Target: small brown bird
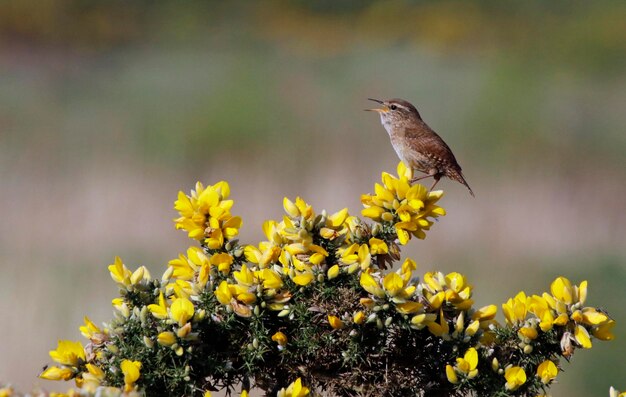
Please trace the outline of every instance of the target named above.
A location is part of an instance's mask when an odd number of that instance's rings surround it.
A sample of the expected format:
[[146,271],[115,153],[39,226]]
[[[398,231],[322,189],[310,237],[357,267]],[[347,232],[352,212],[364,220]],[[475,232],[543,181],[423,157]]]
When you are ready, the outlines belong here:
[[410,103],[401,99],[380,100],[369,98],[367,99],[381,104],[383,108],[367,109],[369,111],[374,111],[380,114],[381,122],[388,133],[393,147],[401,160],[412,169],[428,174],[423,176],[412,178],[411,183],[430,177],[435,178],[430,190],[434,188],[443,176],[459,182],[466,186],[473,197],[475,195],[463,176],[461,168],[451,150],[441,137],[432,130],[422,119],[416,108]]

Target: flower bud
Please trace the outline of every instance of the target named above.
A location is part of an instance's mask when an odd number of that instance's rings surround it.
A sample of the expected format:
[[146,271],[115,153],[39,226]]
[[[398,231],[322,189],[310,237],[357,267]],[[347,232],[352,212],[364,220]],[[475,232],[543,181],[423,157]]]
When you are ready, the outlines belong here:
[[152,348],[154,347],[154,343],[149,337],[145,336],[143,336],[143,341],[145,346],[151,349]]
[[494,372],[498,371],[499,367],[499,363],[496,357],[494,357],[491,364],[491,367]]

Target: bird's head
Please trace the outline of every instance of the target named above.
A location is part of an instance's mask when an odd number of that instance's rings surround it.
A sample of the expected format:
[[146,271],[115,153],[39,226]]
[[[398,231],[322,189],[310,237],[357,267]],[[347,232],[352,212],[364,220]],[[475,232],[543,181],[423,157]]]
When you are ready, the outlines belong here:
[[417,110],[412,104],[405,100],[401,99],[377,100],[379,99],[367,98],[370,100],[380,104],[382,106],[378,108],[366,109],[366,111],[371,111],[378,112],[381,118],[381,122],[386,129],[390,127],[402,125],[403,124],[421,120],[421,116]]

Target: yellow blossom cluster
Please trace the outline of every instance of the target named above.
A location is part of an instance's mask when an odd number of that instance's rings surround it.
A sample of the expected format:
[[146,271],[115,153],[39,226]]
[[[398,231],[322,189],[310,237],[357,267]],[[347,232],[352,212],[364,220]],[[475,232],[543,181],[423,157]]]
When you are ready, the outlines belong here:
[[228,183],[222,181],[213,185],[209,185],[205,188],[199,181],[189,196],[180,191],[174,207],[181,215],[175,221],[176,228],[187,231],[190,238],[204,242],[209,249],[219,249],[223,246],[225,239],[231,239],[238,235],[242,222],[240,217],[231,215],[230,210],[233,205],[233,200],[228,200],[230,189]]
[[[115,319],[100,328],[86,317],[80,331],[89,343],[63,341],[49,354],[55,364],[46,368],[40,376],[52,380],[74,380],[83,395],[135,396],[138,392],[209,396],[219,388],[233,389],[237,383],[252,377],[257,384],[273,388],[279,397],[303,397],[334,383],[315,378],[322,360],[328,359],[331,370],[349,373],[354,365],[383,365],[386,371],[409,371],[405,365],[387,367],[403,353],[402,346],[421,356],[406,379],[421,379],[425,371],[435,370],[430,379],[443,389],[460,391],[490,390],[503,395],[542,390],[553,382],[559,372],[559,349],[567,359],[576,347],[591,348],[591,338],[610,340],[615,322],[603,311],[585,305],[587,282],[577,286],[561,276],[552,283],[549,294],[527,296],[523,291],[502,305],[506,323],[502,325],[495,320],[497,305],[474,308],[473,287],[462,273],[427,272],[420,278],[415,275],[417,264],[407,257],[396,269],[386,269],[400,259],[400,247],[414,237],[423,239],[436,218],[446,213],[437,203],[443,192],[430,192],[420,185],[411,185],[412,171],[399,163],[396,176],[384,173],[373,195],[362,195],[363,215],[375,223],[371,224],[349,214],[346,208],[333,213],[317,212],[303,198],[283,199],[283,219],[263,222],[264,241],[254,245],[242,245],[236,240],[242,220],[231,214],[230,186],[224,181],[206,187],[198,182],[189,195],[180,192],[174,206],[181,216],[173,222],[200,245],[191,247],[170,261],[162,277],[154,279],[144,265],[132,271],[117,256],[108,269],[121,294],[112,301]],[[423,384],[386,384],[388,395],[415,395],[424,390]],[[380,373],[383,367],[368,367],[363,373]],[[437,365],[419,366],[434,356]],[[248,396],[249,385],[242,384],[241,396]],[[558,339],[558,347],[549,344]]]
[[[466,342],[475,337],[482,336],[484,332],[493,321],[497,310],[496,305],[490,305],[477,310],[472,309],[471,288],[467,283],[464,276],[458,273],[451,273],[446,276],[439,272],[424,274],[424,283],[413,277],[413,272],[416,268],[416,263],[410,259],[406,259],[398,271],[385,274],[362,272],[360,278],[360,284],[370,295],[359,299],[366,313],[355,312],[353,318],[355,323],[366,316],[368,323],[375,321],[380,328],[383,323],[381,318],[390,308],[409,319],[412,329],[420,330],[426,328],[434,335],[446,339],[460,339]],[[388,317],[383,324],[387,327],[392,320]]]
[[[614,338],[610,330],[615,323],[607,314],[592,307],[583,307],[587,294],[587,282],[583,281],[579,286],[573,285],[566,277],[557,277],[550,286],[551,293],[528,296],[522,291],[502,305],[507,329],[494,322],[489,323],[495,332],[485,333],[491,337],[481,339],[477,348],[487,348],[485,358],[490,360],[493,373],[504,376],[504,388],[512,393],[528,383],[527,373],[535,373],[533,380],[540,387],[551,384],[558,375],[558,357],[551,357],[533,365],[535,347],[545,347],[545,341],[549,339],[541,335],[550,333],[560,337],[561,356],[568,358],[573,354],[575,347],[591,348],[591,335],[601,340],[610,340]],[[463,288],[465,281],[458,275],[444,277],[440,274],[435,278],[427,274],[424,278],[424,295],[431,302],[448,301],[452,306],[456,303],[464,308],[471,292]],[[445,369],[448,381],[453,384],[457,384],[462,380],[470,380],[476,376],[480,362],[479,357],[473,347],[466,352],[464,357],[456,358],[456,365],[448,364]],[[527,359],[501,366],[501,362],[491,348],[505,334],[504,330],[510,330],[518,339],[516,346],[521,350],[517,353],[527,357]],[[495,308],[484,308],[476,312],[495,313]],[[450,292],[451,299],[443,296],[441,289]],[[433,298],[439,293],[441,298]]]
[[365,207],[362,211],[363,216],[394,228],[400,244],[406,245],[413,235],[420,239],[425,238],[425,231],[430,229],[434,219],[445,214],[445,210],[436,204],[443,195],[442,191],[429,192],[424,186],[417,184],[411,185],[409,181],[413,178],[412,170],[401,161],[397,168],[398,178],[385,172],[382,173],[382,184],[375,184],[375,194],[362,195],[361,200]]
[[[482,337],[486,338],[492,335],[484,332],[494,320],[497,310],[496,305],[490,305],[477,309],[473,309],[472,287],[467,281],[464,275],[457,272],[453,272],[446,275],[440,272],[428,272],[423,275],[423,280],[418,287],[421,296],[428,302],[427,309],[430,314],[421,318],[414,318],[413,323],[419,327],[427,326],[432,333],[443,338],[461,338],[467,341],[479,331]],[[449,326],[449,322],[455,325],[452,331]]]
[[611,330],[616,323],[607,314],[595,308],[584,306],[587,295],[587,281],[582,281],[579,286],[573,285],[566,277],[557,277],[550,286],[551,294],[545,292],[541,296],[537,295],[527,296],[523,291],[507,301],[502,307],[508,325],[515,327],[527,353],[533,350],[533,342],[543,333],[549,332],[555,327],[562,327],[561,349],[564,356],[568,358],[576,347],[591,348],[591,335],[600,340],[613,340],[613,335]]

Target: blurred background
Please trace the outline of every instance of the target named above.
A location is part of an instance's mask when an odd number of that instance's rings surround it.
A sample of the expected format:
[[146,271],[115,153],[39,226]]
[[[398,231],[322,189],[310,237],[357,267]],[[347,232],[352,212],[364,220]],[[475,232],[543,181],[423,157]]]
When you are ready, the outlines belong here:
[[189,191],[197,180],[210,184],[223,179],[230,181],[235,213],[243,216],[242,242],[257,242],[263,220],[282,216],[282,196],[306,198],[317,210],[361,212],[360,194],[371,192],[382,171],[394,172],[398,160],[376,115],[362,111],[371,105],[365,98],[403,97],[416,105],[424,118],[452,147],[477,198],[472,198],[461,184],[445,180],[438,185],[447,192],[441,204],[449,211],[423,240],[412,242],[403,253],[417,260],[421,270],[461,271],[474,284],[476,305],[500,304],[518,292],[541,293],[558,274],[577,282],[589,280],[589,304],[607,309],[617,321],[615,342],[595,342],[592,351],[578,351],[552,390],[554,396],[606,396],[610,385],[626,390],[626,304],[626,2],[516,1],[272,1],[260,2],[8,0],[0,2],[0,377],[25,391],[37,386],[65,390],[66,385],[36,379],[58,339],[82,340],[78,328],[86,314],[98,324],[111,318],[110,299],[118,294],[106,268],[118,254],[131,269],[143,264],[160,276],[168,261],[193,244],[171,223],[177,190]]

